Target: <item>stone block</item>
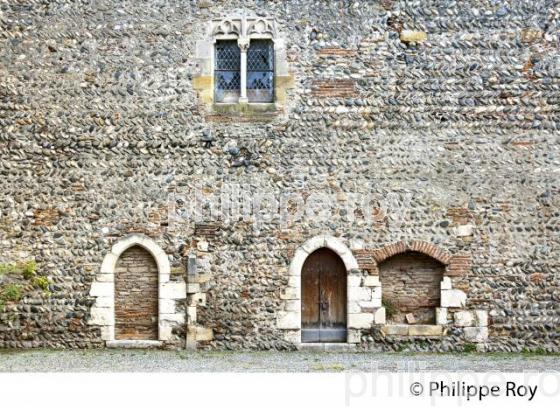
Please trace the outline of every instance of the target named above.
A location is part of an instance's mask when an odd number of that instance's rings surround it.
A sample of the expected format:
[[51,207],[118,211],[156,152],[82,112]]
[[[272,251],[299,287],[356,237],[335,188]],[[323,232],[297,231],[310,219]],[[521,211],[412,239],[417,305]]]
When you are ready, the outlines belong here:
[[211,329],[206,327],[198,326],[197,325],[196,332],[196,341],[199,342],[209,342],[213,340],[214,340],[214,331]]
[[301,300],[297,299],[298,300],[288,300],[284,301],[284,310],[287,312],[301,312]]
[[309,254],[302,249],[298,249],[295,253],[290,264],[289,270],[288,274],[291,276],[301,276],[301,270],[306,259],[308,255]]
[[114,309],[107,307],[92,307],[90,311],[90,319],[88,323],[91,325],[110,326],[114,326],[115,322],[114,317]]
[[479,343],[484,342],[488,339],[488,327],[465,327],[464,332],[465,340],[471,342]]
[[299,276],[289,276],[288,279],[288,287],[292,287],[296,288],[300,287],[301,283],[301,277]]
[[462,327],[469,327],[474,326],[475,322],[474,321],[474,317],[472,313],[468,311],[459,311],[454,313],[454,322],[455,326]]
[[118,258],[118,256],[113,253],[108,253],[103,260],[100,271],[101,274],[113,274]]
[[362,301],[358,302],[361,308],[364,309],[370,309],[382,307],[382,300],[380,299],[373,299],[370,301]]
[[105,342],[107,348],[132,349],[139,349],[158,348],[163,345],[162,341],[158,340],[113,340]]
[[348,304],[348,313],[361,313],[361,308],[358,302],[354,301],[349,301]]
[[474,227],[472,224],[467,224],[463,225],[460,225],[454,228],[456,237],[465,237],[472,236]]
[[452,289],[452,285],[451,278],[447,276],[444,276],[442,281],[440,283],[440,289],[443,290],[448,290]]
[[385,335],[400,336],[407,336],[408,334],[408,330],[409,326],[404,324],[402,325],[387,325],[383,326],[382,331]]
[[348,314],[348,327],[352,329],[368,329],[372,326],[374,321],[374,317],[373,313],[359,313],[357,314]]
[[366,287],[381,287],[381,283],[378,276],[369,275],[363,278],[363,286]]
[[475,313],[476,321],[476,325],[481,327],[485,327],[488,326],[488,312],[484,310],[476,310]]
[[309,254],[318,249],[326,246],[326,237],[323,235],[319,235],[310,239],[301,246],[301,250],[302,249],[308,254]]
[[200,284],[196,283],[188,283],[186,289],[186,293],[189,294],[199,293],[200,291]]
[[533,28],[526,28],[522,30],[521,29],[521,33],[520,38],[523,43],[529,43],[538,41],[542,38],[543,34],[544,33],[540,30]]
[[199,241],[197,244],[197,250],[201,252],[208,252],[209,247],[209,243],[206,241]]
[[385,307],[381,307],[377,309],[376,309],[374,313],[374,323],[377,324],[385,324],[386,322],[386,311]]
[[114,274],[106,273],[100,273],[102,274],[97,274],[96,277],[95,281],[98,282],[114,282]]
[[114,284],[110,282],[93,282],[91,286],[90,292],[90,296],[97,296],[97,297],[101,296],[110,297],[114,298]]
[[443,327],[439,325],[411,325],[409,327],[408,336],[442,336],[443,332]]
[[300,299],[300,289],[295,287],[286,287],[280,296],[281,300],[287,300]]
[[379,300],[383,299],[382,298],[382,288],[380,287],[375,287],[373,288],[372,289],[372,296],[371,294],[372,300],[380,299]]
[[164,299],[181,299],[186,298],[186,293],[187,287],[185,282],[181,281],[182,282],[169,282],[160,284],[160,289],[159,298]]
[[159,312],[160,314],[165,313],[167,314],[172,313],[176,313],[176,303],[174,299],[159,299],[158,304],[159,302]]
[[441,290],[441,307],[464,307],[466,303],[466,295],[463,291],[455,289],[448,290]]
[[195,307],[187,307],[187,324],[192,324],[196,323],[197,319],[197,308]]
[[192,301],[193,299],[196,303],[196,306],[206,306],[206,293],[194,293],[196,294],[192,295]]
[[361,341],[361,330],[353,329],[349,329],[348,331],[347,342],[350,343],[360,343]]
[[371,288],[357,287],[349,287],[348,290],[348,299],[351,301],[371,301],[372,299],[372,292]]
[[291,330],[301,329],[301,314],[298,312],[279,312],[277,319],[277,325],[278,329]]
[[348,275],[347,278],[347,286],[350,287],[360,287],[360,286],[362,282],[362,277],[355,275]]
[[409,324],[416,324],[417,321],[414,315],[415,314],[409,313],[405,315],[406,322]]
[[105,341],[109,340],[113,340],[115,336],[115,327],[113,326],[102,326],[100,327],[101,333],[101,339]]
[[427,40],[427,33],[424,31],[406,30],[402,30],[400,34],[400,40],[403,42],[408,43],[412,42],[417,43],[423,42]]
[[95,301],[95,307],[108,307],[113,308],[115,302],[113,297],[97,297]]
[[447,325],[448,320],[447,317],[448,313],[448,309],[446,308],[436,308],[436,324],[441,325]]
[[[334,251],[336,253],[341,257],[345,256],[349,251],[349,248],[343,243],[341,239],[336,238],[327,236],[325,239],[325,243],[327,247]],[[347,269],[351,269],[354,267],[348,267],[347,265]]]
[[290,343],[298,344],[301,343],[301,331],[299,330],[288,330],[284,332],[284,340]]
[[160,325],[165,323],[163,322],[170,322],[174,324],[184,324],[185,322],[185,313],[165,313],[159,315],[159,319]]
[[172,334],[173,326],[169,323],[167,322],[161,323],[161,321],[158,327],[158,339],[164,341],[173,339],[172,338]]
[[352,250],[363,250],[364,248],[364,241],[360,239],[351,239],[349,243],[351,251]]

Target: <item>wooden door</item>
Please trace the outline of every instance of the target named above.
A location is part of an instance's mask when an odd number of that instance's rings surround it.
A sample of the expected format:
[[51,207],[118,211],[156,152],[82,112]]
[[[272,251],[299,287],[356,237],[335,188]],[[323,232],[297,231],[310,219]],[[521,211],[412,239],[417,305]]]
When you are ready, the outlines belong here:
[[322,248],[309,255],[304,264],[302,270],[302,342],[345,342],[347,333],[346,320],[346,270],[344,264],[338,255],[329,249]]

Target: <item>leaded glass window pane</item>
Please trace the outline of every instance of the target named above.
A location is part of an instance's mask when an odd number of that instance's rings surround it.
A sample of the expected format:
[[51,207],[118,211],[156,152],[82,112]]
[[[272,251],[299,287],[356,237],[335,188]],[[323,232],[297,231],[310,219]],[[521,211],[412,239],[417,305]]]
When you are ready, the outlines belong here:
[[217,41],[215,47],[215,102],[237,102],[240,95],[240,50],[236,40]]
[[250,102],[273,102],[274,78],[274,53],[273,42],[270,40],[251,40],[247,55],[247,96]]

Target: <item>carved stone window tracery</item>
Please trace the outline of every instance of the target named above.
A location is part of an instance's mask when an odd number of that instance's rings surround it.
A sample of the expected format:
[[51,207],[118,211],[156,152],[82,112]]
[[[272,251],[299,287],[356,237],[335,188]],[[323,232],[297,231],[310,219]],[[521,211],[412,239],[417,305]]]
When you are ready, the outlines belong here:
[[235,116],[256,116],[261,118],[264,112],[273,116],[284,112],[286,101],[286,89],[293,87],[293,79],[288,70],[285,39],[279,32],[274,19],[266,17],[248,15],[242,12],[231,16],[213,19],[208,24],[204,39],[197,41],[196,53],[198,72],[193,77],[193,87],[199,91],[199,99],[213,113]]
[[[224,103],[239,102],[269,103],[274,101],[274,40],[276,31],[274,20],[254,17],[240,16],[234,18],[212,20],[212,33],[215,44],[215,101]],[[237,46],[235,50],[239,50],[239,71],[237,75],[232,69],[226,70],[222,68],[229,60],[225,50],[225,44],[229,42],[229,53],[234,54],[232,43],[237,39]]]

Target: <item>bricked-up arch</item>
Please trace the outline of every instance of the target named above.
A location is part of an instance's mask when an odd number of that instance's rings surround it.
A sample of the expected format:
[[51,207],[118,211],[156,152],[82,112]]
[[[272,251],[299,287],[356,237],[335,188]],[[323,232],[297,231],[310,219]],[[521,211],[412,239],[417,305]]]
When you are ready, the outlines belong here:
[[120,255],[116,266],[114,278],[115,284],[115,339],[120,340],[158,340],[158,270],[156,262],[149,252],[142,247],[137,245],[129,248]]
[[[466,295],[462,290],[453,288],[453,278],[468,275],[471,267],[471,256],[465,253],[453,254],[431,243],[418,240],[414,240],[409,242],[401,241],[389,244],[380,248],[355,250],[354,253],[358,262],[360,270],[365,273],[372,282],[379,280],[379,267],[385,261],[397,255],[403,255],[409,253],[415,253],[423,255],[432,259],[443,266],[443,277],[440,284],[440,308],[435,308],[436,320],[436,324],[445,325],[447,322],[447,308],[457,308],[464,307],[466,302]],[[375,321],[376,324],[385,323],[384,311],[379,315],[380,319]],[[381,298],[383,294],[383,286],[382,285],[378,288]]]
[[398,253],[384,260],[378,265],[380,282],[382,287],[382,299],[385,306],[391,305],[393,310],[390,317],[387,317],[387,322],[408,324],[436,324],[435,308],[441,307],[441,288],[445,267],[441,262],[423,253],[412,251],[407,251],[403,253]]
[[137,234],[132,234],[122,238],[113,245],[110,252],[105,257],[101,266],[100,272],[96,277],[92,284],[90,295],[96,298],[91,311],[90,325],[95,325],[101,327],[101,338],[107,342],[115,341],[115,273],[119,259],[126,250],[133,247],[140,247],[149,252],[157,267],[158,317],[158,341],[171,340],[171,327],[184,323],[184,317],[175,313],[175,300],[186,298],[186,286],[184,282],[170,282],[170,265],[168,257],[161,247],[153,240],[145,235]]

